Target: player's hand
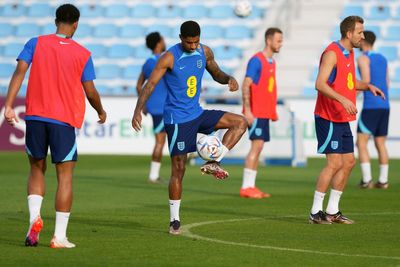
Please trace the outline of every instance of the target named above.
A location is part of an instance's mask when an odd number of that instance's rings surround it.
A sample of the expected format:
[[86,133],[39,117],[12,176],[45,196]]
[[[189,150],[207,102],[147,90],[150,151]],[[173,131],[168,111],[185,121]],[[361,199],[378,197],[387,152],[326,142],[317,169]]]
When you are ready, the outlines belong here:
[[382,99],[385,99],[385,96],[383,92],[377,87],[371,84],[368,85],[370,91],[371,91],[374,96],[379,96],[377,95],[381,96]]
[[230,77],[228,82],[229,90],[232,92],[237,91],[239,88],[238,84],[235,78],[231,76]]
[[244,115],[247,121],[249,126],[251,126],[252,125],[254,121],[254,117],[252,113],[250,111],[246,111],[245,110]]
[[105,123],[107,117],[107,113],[103,110],[102,111],[99,115],[98,113],[99,120],[97,121],[100,125],[101,124]]
[[136,109],[132,119],[132,126],[136,132],[140,131],[142,127],[141,128],[141,124],[142,118],[141,111],[137,112],[136,113]]
[[10,107],[5,107],[5,109],[4,116],[7,122],[12,126],[13,126],[17,123],[19,122],[19,121],[16,115],[15,114],[14,110]]
[[341,102],[343,103],[341,103],[343,107],[349,115],[356,115],[357,113],[358,112],[356,107],[353,102],[346,98]]

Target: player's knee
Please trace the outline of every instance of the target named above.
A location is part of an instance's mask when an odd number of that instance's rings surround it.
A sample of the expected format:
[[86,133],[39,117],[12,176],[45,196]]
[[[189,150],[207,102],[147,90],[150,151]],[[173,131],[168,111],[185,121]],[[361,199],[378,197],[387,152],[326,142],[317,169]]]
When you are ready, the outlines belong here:
[[356,161],[354,157],[353,158],[346,160],[343,164],[343,168],[350,169],[350,170],[356,165]]
[[244,133],[247,129],[248,124],[246,119],[242,116],[238,116],[237,121],[236,123],[235,121],[235,123],[240,130]]
[[336,160],[334,161],[329,161],[327,165],[331,169],[335,172],[336,172],[344,167],[344,163],[340,160]]

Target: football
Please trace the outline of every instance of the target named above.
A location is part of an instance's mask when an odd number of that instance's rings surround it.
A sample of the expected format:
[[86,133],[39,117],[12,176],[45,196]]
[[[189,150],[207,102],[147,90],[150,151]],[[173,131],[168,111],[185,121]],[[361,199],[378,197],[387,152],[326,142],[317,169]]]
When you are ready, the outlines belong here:
[[203,135],[203,136],[199,138],[196,145],[197,145],[197,151],[200,157],[205,160],[208,161],[216,160],[221,154],[222,152],[222,143],[218,137],[213,135]]
[[252,11],[252,6],[250,2],[251,1],[244,0],[240,0],[242,1],[237,1],[235,5],[234,10],[235,14],[239,17],[243,17],[242,18],[246,17],[250,15]]

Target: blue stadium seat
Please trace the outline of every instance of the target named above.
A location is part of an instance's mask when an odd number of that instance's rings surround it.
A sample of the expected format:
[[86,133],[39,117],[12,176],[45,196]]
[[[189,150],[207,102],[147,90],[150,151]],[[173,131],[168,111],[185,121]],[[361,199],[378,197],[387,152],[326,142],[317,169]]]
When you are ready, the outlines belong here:
[[105,8],[105,15],[106,17],[115,18],[120,18],[129,16],[130,12],[130,10],[129,6],[122,4],[114,4],[106,7]]
[[400,66],[396,68],[394,72],[394,76],[391,76],[391,80],[392,82],[396,82],[400,83]]
[[2,11],[1,16],[8,17],[18,17],[24,15],[26,9],[24,5],[20,4],[6,4],[5,6],[4,4]]
[[119,58],[121,59],[128,58],[132,57],[133,53],[133,47],[129,45],[123,44],[116,44],[118,45],[113,45],[109,48],[108,55],[109,58]]
[[42,27],[41,33],[42,35],[53,34],[56,32],[56,27],[54,23],[50,23],[52,24],[47,24]]
[[367,20],[385,20],[390,18],[391,17],[390,10],[389,6],[385,5],[374,5],[370,7],[370,12],[368,16],[366,16]]
[[91,36],[92,32],[92,27],[88,24],[79,23],[78,26],[76,33],[74,34],[74,38],[82,38],[86,37]]
[[122,77],[125,79],[138,79],[139,76],[142,70],[142,66],[140,65],[131,65],[124,68],[123,71]]
[[265,10],[254,5],[253,5],[251,14],[246,18],[249,19],[256,19],[263,18],[265,14]]
[[170,4],[172,5],[164,5],[160,7],[159,8],[157,13],[158,13],[157,17],[160,18],[175,18],[183,16],[181,15],[182,11],[180,7],[176,5]]
[[308,97],[315,97],[317,94],[317,90],[313,87],[307,87],[303,89],[303,91],[302,95]]
[[183,8],[183,12],[182,16],[187,19],[198,19],[206,17],[208,12],[209,12],[207,8],[203,5],[190,5]]
[[214,50],[215,58],[218,60],[227,60],[236,59],[241,57],[241,49],[235,46],[225,45],[221,46],[217,46]]
[[146,47],[143,45],[141,46],[139,46],[135,47],[134,52],[134,58],[142,59],[146,59],[152,55],[151,51]]
[[392,25],[388,27],[387,30],[385,38],[385,40],[394,41],[400,41],[400,26],[398,25]]
[[229,5],[218,5],[210,7],[209,18],[218,19],[223,19],[234,18],[235,16],[235,15],[231,6]]
[[91,53],[92,59],[94,59],[101,58],[106,56],[107,48],[107,47],[101,44],[89,44],[85,46],[92,54]]
[[8,23],[0,23],[0,37],[2,37],[2,38],[10,36],[10,35],[14,34],[14,29],[13,25],[12,25]]
[[108,64],[106,65],[101,65],[97,67],[96,71],[96,75],[98,79],[114,79],[119,78],[120,74],[120,67],[117,65]]
[[144,27],[138,24],[124,24],[120,30],[120,37],[127,38],[139,38],[144,36],[145,29],[144,28]]
[[0,78],[11,78],[12,75],[15,69],[15,65],[11,64],[4,63],[0,63]]
[[98,24],[94,29],[93,36],[98,37],[105,38],[109,38],[116,37],[118,34],[118,28],[116,25],[112,24]]
[[153,5],[149,4],[139,4],[135,6],[134,5],[131,16],[134,18],[150,18],[155,17],[156,13],[156,9]]
[[17,96],[20,97],[24,97],[26,96],[27,88],[27,84],[23,83],[21,86]]
[[378,40],[379,39],[382,37],[382,31],[380,26],[378,25],[366,25],[365,28],[365,30],[368,30],[374,32]]
[[224,32],[222,27],[217,25],[206,25],[202,27],[201,36],[202,38],[207,39],[213,39],[222,38],[223,36],[223,32]]
[[225,38],[228,39],[248,39],[252,37],[252,32],[250,28],[246,26],[240,25],[234,25],[230,26],[227,26],[226,30],[225,31]]
[[34,37],[40,35],[41,32],[40,29],[39,25],[31,23],[23,23],[16,26],[16,31],[15,35],[19,37]]
[[223,94],[226,90],[222,89],[224,88],[210,87],[206,87],[204,92],[206,96],[219,96]]
[[28,9],[28,11],[27,16],[32,17],[39,17],[43,18],[53,16],[53,9],[50,5],[42,3],[38,4],[32,4]]
[[99,17],[103,16],[103,8],[101,5],[91,4],[86,4],[88,5],[83,5],[80,9],[81,17],[84,18],[90,18]]
[[172,36],[172,30],[168,25],[162,24],[152,24],[154,25],[150,25],[146,30],[146,34],[157,31],[164,37],[167,38],[171,37],[175,37],[176,38],[178,36]]
[[24,43],[8,43],[4,45],[3,56],[6,57],[10,57],[16,59],[22,50],[24,46]]
[[348,5],[344,7],[341,17],[342,19],[348,16],[353,15],[357,15],[363,17],[365,16],[364,11],[364,10],[363,6],[359,5]]
[[393,17],[393,19],[400,20],[400,7],[399,5],[396,9],[396,13]]
[[400,88],[390,88],[389,91],[389,97],[393,99],[394,98],[399,99],[400,97]]
[[380,46],[377,50],[377,52],[381,53],[386,57],[388,61],[393,61],[398,59],[398,48],[395,46]]
[[100,95],[111,95],[113,90],[111,87],[101,84],[98,83],[95,85],[96,89]]

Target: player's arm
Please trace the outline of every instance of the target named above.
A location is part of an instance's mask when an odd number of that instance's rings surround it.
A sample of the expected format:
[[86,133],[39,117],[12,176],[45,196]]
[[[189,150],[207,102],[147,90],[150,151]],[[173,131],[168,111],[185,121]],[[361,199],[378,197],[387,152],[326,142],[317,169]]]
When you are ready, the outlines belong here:
[[251,112],[250,97],[250,87],[253,82],[252,78],[247,76],[246,76],[243,82],[242,87],[242,97],[244,112],[244,114],[247,120],[249,125],[250,125],[253,123],[254,119],[254,117]]
[[104,109],[103,108],[100,97],[94,85],[94,84],[93,80],[89,80],[87,81],[83,81],[82,84],[83,87],[87,98],[91,106],[95,109],[97,113],[99,118],[98,123],[103,124],[106,120],[107,115]]
[[140,74],[138,79],[137,81],[136,88],[138,97],[139,96],[141,92],[143,85],[145,81],[145,76],[144,78],[143,70]]
[[26,73],[29,67],[28,63],[22,60],[19,60],[17,64],[16,68],[11,78],[5,103],[5,109],[4,116],[6,120],[9,124],[13,126],[16,122],[20,122],[19,121],[12,107],[24,79]]
[[215,60],[214,55],[212,51],[208,46],[204,45],[203,46],[204,51],[206,58],[206,69],[210,74],[214,80],[221,84],[228,84],[230,92],[231,91],[237,91],[239,87],[237,82],[235,78],[227,74],[221,70]]
[[132,120],[132,127],[138,132],[141,128],[141,119],[142,121],[141,113],[143,109],[145,104],[152,93],[155,87],[159,81],[163,76],[167,70],[173,68],[174,61],[174,57],[170,52],[166,52],[161,56],[156,65],[149,78],[143,87],[136,104]]
[[361,81],[368,83],[370,82],[370,69],[369,64],[370,66],[370,61],[368,57],[364,55],[363,55],[359,57],[357,61],[361,76]]
[[336,92],[329,86],[327,82],[331,73],[337,62],[336,56],[333,51],[326,51],[322,57],[322,58],[317,78],[315,86],[317,90],[325,96],[332,99],[337,101],[343,106],[347,113],[354,116],[357,112],[356,106],[348,99],[340,94]]

